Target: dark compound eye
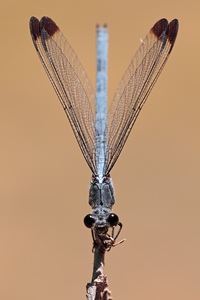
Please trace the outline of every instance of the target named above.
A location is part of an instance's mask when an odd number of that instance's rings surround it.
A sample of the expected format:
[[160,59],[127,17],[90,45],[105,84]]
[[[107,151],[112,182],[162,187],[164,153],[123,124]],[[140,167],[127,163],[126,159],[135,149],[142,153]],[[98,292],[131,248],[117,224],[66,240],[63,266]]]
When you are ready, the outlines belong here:
[[86,215],[84,219],[84,223],[87,228],[92,228],[95,222],[95,219],[92,214],[87,214],[89,215]]
[[113,227],[117,225],[118,225],[119,219],[117,215],[113,213],[112,213],[108,216],[107,220],[111,227]]

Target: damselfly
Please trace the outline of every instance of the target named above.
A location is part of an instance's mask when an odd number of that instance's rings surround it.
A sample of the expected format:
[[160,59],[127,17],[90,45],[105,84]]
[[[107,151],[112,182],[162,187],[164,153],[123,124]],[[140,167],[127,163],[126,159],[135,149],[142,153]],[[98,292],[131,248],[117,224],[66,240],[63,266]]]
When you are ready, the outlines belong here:
[[[108,34],[107,27],[97,27],[97,78],[96,95],[82,66],[72,48],[55,23],[49,17],[43,17],[40,21],[33,16],[30,20],[30,30],[34,44],[41,62],[54,88],[68,118],[80,148],[86,161],[92,172],[92,176],[89,193],[89,203],[92,208],[92,213],[87,215],[84,219],[85,226],[91,229],[94,243],[98,241],[102,242],[106,249],[110,249],[114,245],[122,227],[122,224],[116,214],[112,213],[112,207],[115,202],[114,193],[110,172],[117,160],[123,148],[133,126],[149,94],[161,72],[167,60],[175,42],[178,30],[178,20],[175,19],[169,23],[166,19],[159,20],[152,28],[144,40],[142,40],[139,49],[133,58],[118,87],[110,108],[107,114],[107,46]],[[119,226],[117,234],[114,233],[115,226]],[[112,233],[107,233],[111,227]]]

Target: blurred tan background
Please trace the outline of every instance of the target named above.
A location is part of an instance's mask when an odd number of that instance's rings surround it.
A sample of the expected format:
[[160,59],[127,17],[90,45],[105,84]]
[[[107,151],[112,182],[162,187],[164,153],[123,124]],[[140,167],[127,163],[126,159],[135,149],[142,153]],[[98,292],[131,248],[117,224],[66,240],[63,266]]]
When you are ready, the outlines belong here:
[[113,96],[118,84],[130,61],[140,44],[140,37],[143,38],[156,21],[163,17],[169,19],[178,18],[180,22],[179,34],[171,56],[136,123],[125,147],[112,173],[115,187],[116,201],[114,208],[124,226],[120,238],[128,238],[125,243],[111,250],[106,256],[106,270],[114,299],[161,300],[200,300],[200,161],[199,157],[200,147],[199,131],[200,127],[200,86],[199,81],[200,59],[199,18],[200,4],[198,0],[141,1],[125,0],[84,0],[46,1],[42,0],[28,1],[0,0],[1,8],[0,24],[1,28],[0,117],[0,136],[1,140],[0,159],[0,300],[48,300],[85,299],[85,286],[91,279],[93,261],[91,236],[89,230],[84,227],[82,219],[90,210],[88,203],[88,190],[91,173],[82,156],[61,106],[38,59],[29,34],[29,18],[33,15],[40,18],[44,15],[51,17],[58,25],[71,44],[77,54],[94,86],[96,69],[95,58],[95,29],[96,23],[102,24],[107,23],[109,27],[109,101]]

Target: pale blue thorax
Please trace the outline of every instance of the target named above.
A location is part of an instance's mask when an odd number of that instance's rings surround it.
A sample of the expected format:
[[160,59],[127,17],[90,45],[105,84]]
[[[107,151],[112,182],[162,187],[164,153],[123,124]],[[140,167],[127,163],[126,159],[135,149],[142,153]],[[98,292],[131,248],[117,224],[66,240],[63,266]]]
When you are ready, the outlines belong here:
[[107,62],[108,40],[108,31],[107,27],[97,27],[97,66],[96,89],[96,107],[95,130],[96,155],[97,175],[100,182],[102,182],[105,170],[106,153],[107,147]]

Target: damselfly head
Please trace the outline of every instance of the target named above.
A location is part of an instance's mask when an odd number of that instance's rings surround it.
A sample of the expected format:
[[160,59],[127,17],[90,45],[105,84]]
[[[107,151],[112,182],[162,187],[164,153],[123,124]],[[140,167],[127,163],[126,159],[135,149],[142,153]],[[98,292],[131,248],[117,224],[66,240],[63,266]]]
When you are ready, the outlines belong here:
[[93,228],[99,233],[103,233],[107,232],[109,227],[113,228],[114,227],[118,225],[119,221],[119,219],[117,215],[113,213],[111,213],[107,216],[106,220],[103,215],[99,214],[90,214],[86,215],[84,219],[84,223],[87,228]]
[[[95,245],[99,243],[100,240],[104,246],[106,251],[107,250],[108,251],[113,247],[123,242],[125,240],[123,240],[118,243],[115,242],[120,233],[122,228],[122,223],[118,221],[120,220],[116,214],[112,213],[108,213],[106,217],[102,214],[98,214],[96,210],[96,214],[88,214],[84,219],[84,223],[86,227],[91,229],[91,231],[93,239],[94,244],[93,248],[93,252],[94,250]],[[115,232],[115,228],[118,226],[117,232]],[[109,234],[109,229],[111,229],[111,231]]]

